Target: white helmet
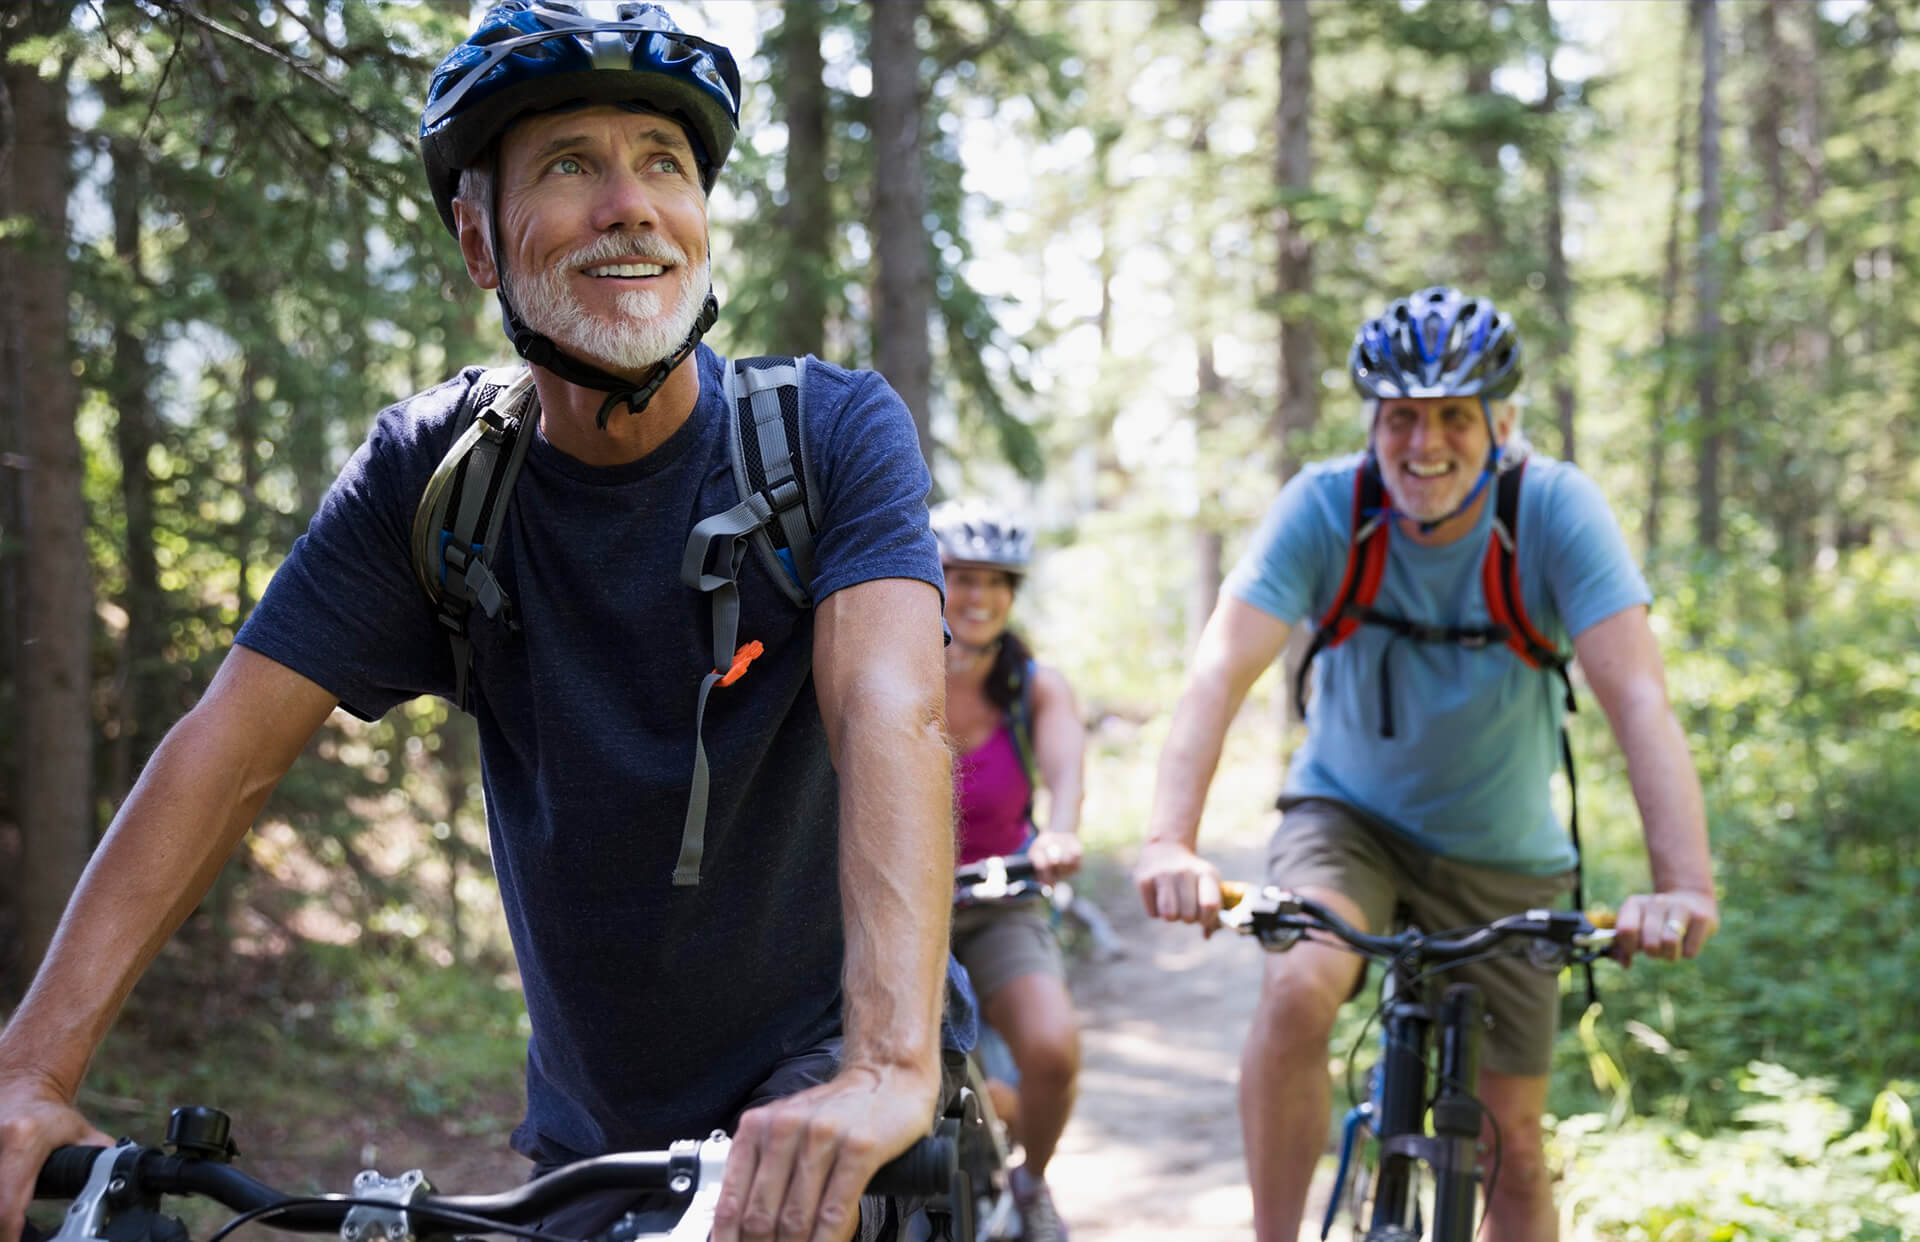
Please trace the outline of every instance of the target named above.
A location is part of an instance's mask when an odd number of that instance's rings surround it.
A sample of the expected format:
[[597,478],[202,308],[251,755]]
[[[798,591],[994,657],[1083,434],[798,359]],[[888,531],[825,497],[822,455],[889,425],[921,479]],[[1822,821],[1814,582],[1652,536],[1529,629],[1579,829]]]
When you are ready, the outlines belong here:
[[950,565],[968,565],[1000,570],[1018,578],[1026,573],[1032,556],[1033,534],[1028,528],[986,501],[975,499],[944,501],[932,509],[929,516],[930,524],[938,542],[943,563]]

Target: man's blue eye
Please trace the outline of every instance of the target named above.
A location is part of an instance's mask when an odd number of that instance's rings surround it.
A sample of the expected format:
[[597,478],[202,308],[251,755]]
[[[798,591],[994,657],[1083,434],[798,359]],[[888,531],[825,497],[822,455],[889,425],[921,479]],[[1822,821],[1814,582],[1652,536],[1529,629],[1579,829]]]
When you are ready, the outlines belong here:
[[552,167],[556,171],[570,175],[585,171],[579,161],[572,157],[562,157],[554,163]]

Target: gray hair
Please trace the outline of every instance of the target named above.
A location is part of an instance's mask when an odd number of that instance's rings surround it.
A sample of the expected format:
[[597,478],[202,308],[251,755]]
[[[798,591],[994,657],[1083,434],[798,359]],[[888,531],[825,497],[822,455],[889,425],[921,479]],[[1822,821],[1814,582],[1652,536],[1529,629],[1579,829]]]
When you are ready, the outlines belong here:
[[484,153],[471,164],[460,171],[455,201],[463,203],[480,217],[484,233],[488,233],[491,246],[491,221],[493,210],[495,173],[492,151]]

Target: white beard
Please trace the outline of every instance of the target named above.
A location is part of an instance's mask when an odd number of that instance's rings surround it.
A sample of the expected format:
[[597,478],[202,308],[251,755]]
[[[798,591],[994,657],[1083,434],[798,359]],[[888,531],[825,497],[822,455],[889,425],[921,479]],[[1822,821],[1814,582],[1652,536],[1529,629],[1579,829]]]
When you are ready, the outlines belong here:
[[[688,337],[710,291],[710,263],[704,258],[696,265],[688,265],[682,252],[658,238],[643,242],[610,236],[517,283],[515,302],[526,324],[582,359],[616,371],[643,371],[669,358]],[[610,320],[588,312],[569,283],[570,273],[597,263],[626,259],[659,262],[671,266],[677,297],[670,313],[662,290],[645,289],[622,292],[616,300],[617,315]]]

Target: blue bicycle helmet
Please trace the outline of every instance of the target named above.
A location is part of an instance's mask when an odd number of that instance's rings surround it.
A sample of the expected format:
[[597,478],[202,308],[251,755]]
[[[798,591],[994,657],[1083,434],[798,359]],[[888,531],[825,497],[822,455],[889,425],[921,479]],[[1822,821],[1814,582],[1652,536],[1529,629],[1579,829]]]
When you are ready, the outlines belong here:
[[604,16],[566,0],[505,0],[489,9],[471,36],[444,59],[432,77],[420,128],[421,153],[436,204],[449,231],[455,231],[452,207],[461,174],[521,115],[562,107],[601,103],[625,104],[670,117],[688,133],[708,191],[736,139],[739,121],[740,77],[734,60],[726,47],[683,33],[658,4],[631,3],[603,6]]
[[1357,332],[1349,356],[1349,373],[1362,396],[1381,399],[1468,396],[1497,399],[1511,395],[1522,376],[1520,340],[1510,315],[1500,312],[1489,299],[1468,296],[1453,287],[1435,286],[1391,302],[1380,316],[1366,321]]

